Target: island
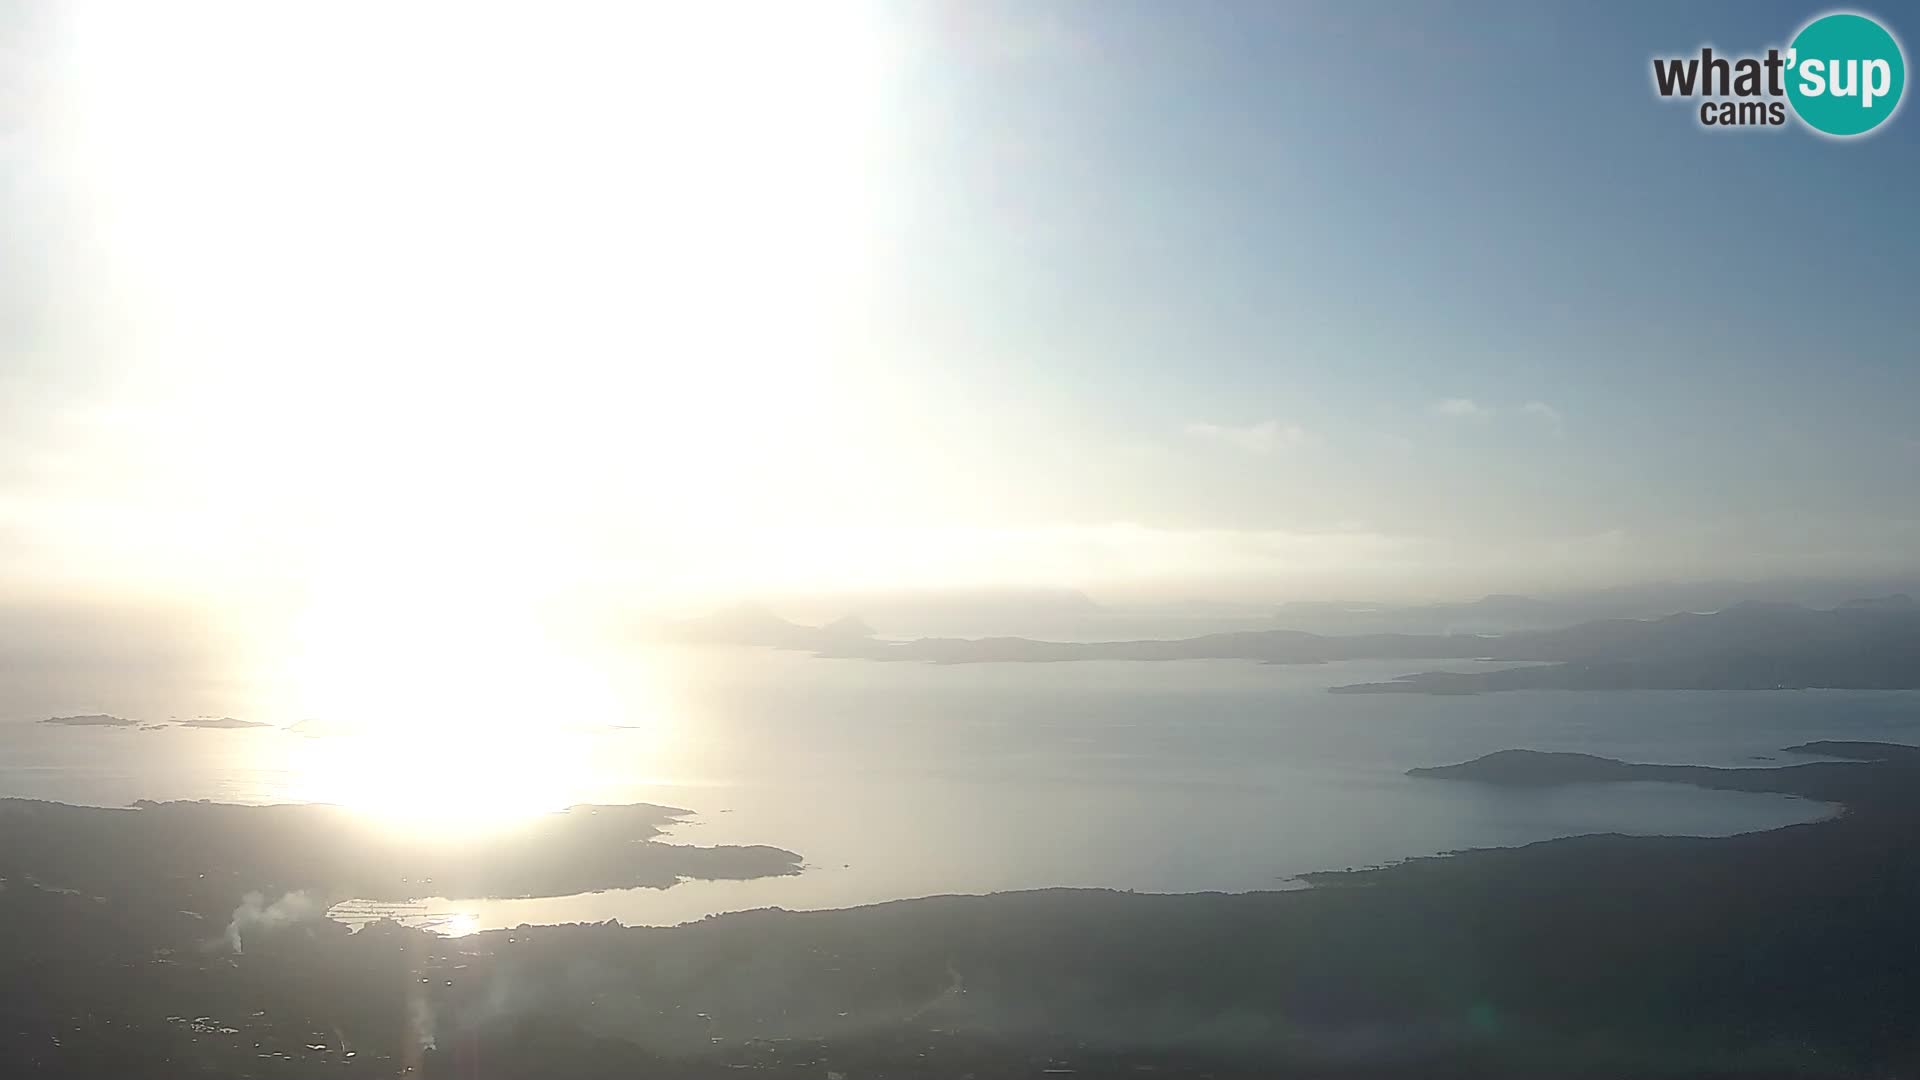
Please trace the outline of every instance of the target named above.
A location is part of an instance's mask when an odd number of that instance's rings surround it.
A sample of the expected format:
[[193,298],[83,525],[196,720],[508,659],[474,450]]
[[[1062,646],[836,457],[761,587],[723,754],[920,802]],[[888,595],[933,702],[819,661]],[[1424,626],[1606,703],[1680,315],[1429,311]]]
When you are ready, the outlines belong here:
[[247,729],[272,727],[273,725],[262,722],[242,720],[227,716],[217,717],[208,717],[202,716],[178,722],[179,726],[192,728],[215,729]]
[[138,721],[105,714],[90,714],[46,718],[42,723],[54,725],[81,727],[128,727],[137,725]]
[[1081,642],[1044,641],[1020,637],[881,639],[856,618],[817,627],[797,625],[760,608],[747,608],[677,625],[670,640],[803,650],[828,658],[945,664],[1111,661],[1240,660],[1273,664],[1317,664],[1354,660],[1443,660],[1514,664],[1489,670],[1414,672],[1391,680],[1329,687],[1339,694],[1409,693],[1446,695],[1532,689],[1610,690],[1633,689],[1757,690],[1766,689],[1920,689],[1920,603],[1900,593],[1818,609],[1784,603],[1744,602],[1711,613],[1678,613],[1655,619],[1602,619],[1557,629],[1488,634],[1419,634],[1389,633],[1329,636],[1288,629],[1249,630],[1170,639]]

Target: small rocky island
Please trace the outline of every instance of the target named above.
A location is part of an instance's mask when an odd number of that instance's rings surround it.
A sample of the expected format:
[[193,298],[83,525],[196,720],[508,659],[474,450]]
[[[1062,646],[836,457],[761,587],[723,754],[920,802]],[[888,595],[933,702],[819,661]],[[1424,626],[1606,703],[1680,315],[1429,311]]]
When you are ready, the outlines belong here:
[[179,722],[179,726],[193,728],[229,730],[268,728],[274,726],[263,722],[243,720],[228,716],[213,717],[209,716],[201,716]]
[[89,714],[46,718],[42,723],[61,726],[84,727],[131,727],[137,725],[138,721],[105,714]]

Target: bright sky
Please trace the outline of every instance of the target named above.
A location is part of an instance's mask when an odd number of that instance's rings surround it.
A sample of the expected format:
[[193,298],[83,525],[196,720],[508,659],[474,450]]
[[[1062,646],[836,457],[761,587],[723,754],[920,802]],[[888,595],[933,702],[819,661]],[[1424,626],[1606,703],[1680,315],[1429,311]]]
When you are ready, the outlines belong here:
[[1710,133],[1649,89],[1649,57],[1780,45],[1816,8],[1760,4],[918,3],[502,5],[16,4],[0,0],[0,572],[11,588],[323,604],[319,624],[378,610],[400,591],[437,606],[581,595],[649,603],[796,590],[1000,583],[1276,597],[1452,595],[1653,578],[1920,571],[1920,374],[1914,294],[1920,118],[1849,144],[1788,132]]

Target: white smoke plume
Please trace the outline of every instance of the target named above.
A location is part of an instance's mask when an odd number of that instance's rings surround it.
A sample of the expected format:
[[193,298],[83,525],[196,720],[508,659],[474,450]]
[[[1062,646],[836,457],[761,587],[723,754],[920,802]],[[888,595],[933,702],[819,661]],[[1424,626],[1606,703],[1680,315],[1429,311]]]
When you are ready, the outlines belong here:
[[242,943],[243,935],[251,930],[276,928],[319,916],[322,912],[322,905],[303,891],[288,892],[272,904],[266,904],[264,895],[256,891],[245,894],[240,905],[235,910],[223,937],[236,955],[243,952]]
[[422,995],[415,992],[408,997],[409,1033],[415,1046],[421,1051],[437,1049],[434,1011],[430,1002]]

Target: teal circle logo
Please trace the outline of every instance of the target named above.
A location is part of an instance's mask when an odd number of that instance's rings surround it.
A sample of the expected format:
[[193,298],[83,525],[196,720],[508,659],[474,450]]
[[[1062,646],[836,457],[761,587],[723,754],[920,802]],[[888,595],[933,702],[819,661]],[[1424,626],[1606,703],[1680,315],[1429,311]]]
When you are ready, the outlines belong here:
[[1802,29],[1790,44],[1787,62],[1787,95],[1796,114],[1811,128],[1830,136],[1847,137],[1868,133],[1893,115],[1899,105],[1904,85],[1904,56],[1897,40],[1875,20],[1858,14],[1838,13],[1818,18]]

